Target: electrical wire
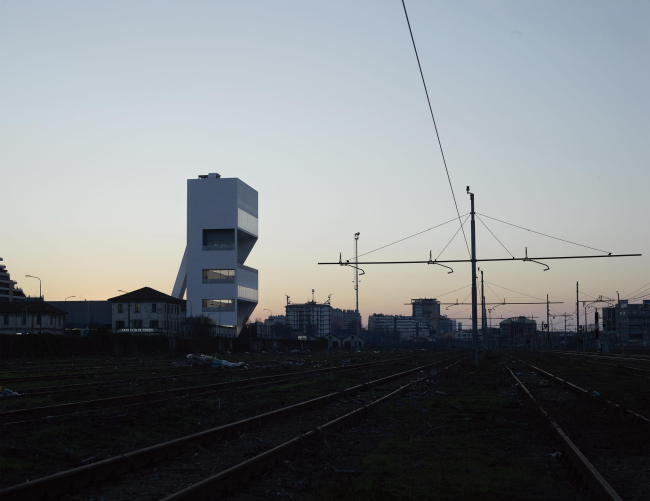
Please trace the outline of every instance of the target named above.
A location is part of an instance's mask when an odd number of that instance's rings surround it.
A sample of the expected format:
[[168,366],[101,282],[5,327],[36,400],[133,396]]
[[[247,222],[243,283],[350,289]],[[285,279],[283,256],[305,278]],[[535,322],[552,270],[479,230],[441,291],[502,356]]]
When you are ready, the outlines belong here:
[[[370,251],[358,255],[358,258],[374,252],[385,248],[401,242],[419,235],[447,224],[456,220],[454,217],[453,219],[437,225],[433,227],[423,230],[414,234],[403,238]],[[462,217],[468,214],[464,214]]]
[[470,287],[471,287],[471,284],[467,285],[458,289],[457,289],[447,292],[446,293],[437,295],[436,297],[441,297],[448,294],[455,292],[456,292],[465,288]]
[[480,217],[478,217],[479,221],[483,224],[490,233],[501,245],[510,255],[510,256],[514,258],[514,256],[505,246],[494,234],[484,222]]
[[468,215],[462,223],[461,226],[456,232],[438,255],[436,258],[436,260],[439,258],[449,245],[450,245],[469,218],[469,216]]
[[[494,294],[498,301],[501,302],[501,298],[499,298],[499,296],[492,290],[490,286],[486,283],[486,285],[490,291]],[[505,303],[505,298],[504,301]]]
[[545,301],[545,299],[533,296],[514,290],[501,286],[497,284],[485,281],[485,283],[488,283],[497,287],[519,294],[532,298],[542,301]]
[[612,253],[598,249],[581,244],[570,241],[557,237],[552,236],[516,225],[512,223],[506,222],[493,217],[488,216],[484,214],[477,214],[502,223],[527,231],[567,243],[586,248],[607,254],[611,254]]
[[471,260],[471,254],[465,233],[463,227],[455,195],[451,181],[445,157],[435,119],[432,109],[432,107],[427,88],[415,42],[404,0],[402,0],[402,3],[410,34],[420,73],[426,96],[430,112],[443,161],[452,195],[455,206],[465,241],[468,253]]
[[[628,295],[627,297],[631,297],[632,296],[642,289],[646,288],[649,284],[650,286],[650,282],[637,289]],[[624,298],[626,297],[625,295]]]

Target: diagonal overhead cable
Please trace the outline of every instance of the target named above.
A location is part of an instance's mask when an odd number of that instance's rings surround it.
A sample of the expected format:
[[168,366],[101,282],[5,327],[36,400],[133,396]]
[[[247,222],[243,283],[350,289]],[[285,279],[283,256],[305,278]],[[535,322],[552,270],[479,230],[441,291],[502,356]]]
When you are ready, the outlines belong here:
[[533,230],[529,229],[492,217],[482,214],[476,213],[479,215],[514,227],[537,234],[543,236],[553,239],[572,244],[578,246],[586,248],[607,254],[611,254],[611,252],[605,251],[570,241],[560,238],[552,236]]
[[436,258],[436,260],[439,258],[449,245],[450,245],[457,235],[459,233],[470,216],[469,215],[464,219],[466,220],[462,221],[461,226],[456,232],[438,255]]
[[486,281],[484,282],[506,290],[532,298],[537,299],[541,301],[545,301],[544,300],[543,298],[536,297],[528,294],[522,293],[518,291],[504,287],[497,284]]
[[441,294],[440,294],[435,297],[439,297],[458,291],[464,289],[464,288],[471,287],[471,284],[469,284],[465,286],[448,292]]
[[490,229],[484,222],[481,218],[477,216],[477,217],[479,220],[499,243],[500,243],[503,248],[509,253],[511,257],[515,257],[514,256],[505,246],[500,240]]
[[461,220],[461,216],[458,207],[445,158],[440,138],[432,108],[432,107],[422,69],[409,19],[404,0],[402,0],[402,3],[408,26],[420,73],[426,96],[430,112],[443,161],[452,195],[455,206],[465,241],[468,253],[471,258],[471,255]]
[[[452,219],[445,222],[421,231],[393,242],[367,252],[358,255],[358,257],[364,256],[371,253],[385,248],[419,235],[454,221],[457,219],[455,218]],[[464,214],[462,217],[468,214]]]
[[631,293],[626,296],[628,298],[632,297],[634,295],[642,289],[646,288],[649,284],[650,286],[650,282],[637,289]]

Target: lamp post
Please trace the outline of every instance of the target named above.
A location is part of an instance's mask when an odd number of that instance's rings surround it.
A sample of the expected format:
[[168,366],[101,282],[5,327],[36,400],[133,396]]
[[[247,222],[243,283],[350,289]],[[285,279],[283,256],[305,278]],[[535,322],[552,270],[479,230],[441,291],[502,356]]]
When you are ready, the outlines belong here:
[[34,278],[39,280],[39,299],[42,298],[42,289],[41,287],[42,283],[40,278],[35,276],[29,275],[25,275],[25,277],[27,277]]
[[[24,322],[25,327],[23,327],[23,334],[26,334],[27,327],[27,310],[29,307],[33,305],[33,303],[31,303],[21,310],[21,325],[22,323],[23,315],[25,319],[25,324]],[[33,316],[32,318],[32,328],[33,326]]]
[[[130,301],[127,301],[127,321],[129,332],[130,333],[131,333],[130,316]],[[126,294],[127,292],[123,290],[118,290],[119,292],[123,292]]]
[[[262,308],[263,311],[268,311],[271,315],[269,316],[273,316],[273,312],[267,308]],[[271,332],[271,328],[272,326],[270,323],[269,325],[269,332]]]

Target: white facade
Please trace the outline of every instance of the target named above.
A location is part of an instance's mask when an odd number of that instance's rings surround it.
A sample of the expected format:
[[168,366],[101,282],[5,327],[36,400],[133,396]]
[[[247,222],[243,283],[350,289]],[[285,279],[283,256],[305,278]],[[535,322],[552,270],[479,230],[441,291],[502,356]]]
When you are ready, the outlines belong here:
[[212,319],[216,325],[232,327],[239,333],[258,304],[258,270],[243,265],[258,238],[258,192],[237,178],[223,178],[214,173],[187,181],[187,245],[172,295],[181,300],[187,291],[188,316],[206,316]]

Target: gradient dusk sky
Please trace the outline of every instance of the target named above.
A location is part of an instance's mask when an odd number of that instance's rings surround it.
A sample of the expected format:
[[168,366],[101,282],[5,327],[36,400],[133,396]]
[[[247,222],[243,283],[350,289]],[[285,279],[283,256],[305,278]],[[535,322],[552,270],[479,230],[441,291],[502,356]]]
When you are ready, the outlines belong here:
[[[25,294],[38,295],[38,281],[24,275],[40,276],[46,300],[81,299],[102,300],[146,285],[170,294],[185,245],[186,179],[211,172],[241,179],[259,192],[260,238],[247,263],[260,271],[260,302],[252,319],[283,313],[286,293],[296,302],[331,297],[334,307],[354,308],[353,270],[316,263],[352,257],[354,232],[360,232],[359,251],[363,253],[454,218],[456,213],[434,132],[400,0],[258,1],[4,1],[0,6],[0,162],[3,186],[0,255]],[[550,271],[534,263],[486,263],[481,266],[494,292],[486,289],[486,300],[534,301],[503,288],[566,303],[554,306],[554,313],[575,311],[575,282],[589,295],[625,296],[649,281],[650,90],[650,4],[646,1],[433,1],[411,0],[406,2],[461,215],[469,212],[468,184],[475,194],[478,213],[612,253],[644,253],[644,257],[549,262]],[[465,299],[471,282],[470,264],[461,264],[450,274],[437,265],[367,266],[360,287],[360,308],[365,324],[370,313],[410,314],[410,298]],[[599,252],[548,239],[486,218],[482,219],[513,255],[585,255]],[[439,254],[459,227],[454,222],[364,257],[375,260],[424,260]],[[477,221],[478,257],[509,257],[508,251]],[[497,307],[494,316],[545,315],[545,305]],[[465,244],[460,234],[439,259],[468,258]],[[470,316],[467,308],[453,307],[443,312],[460,318]]]

